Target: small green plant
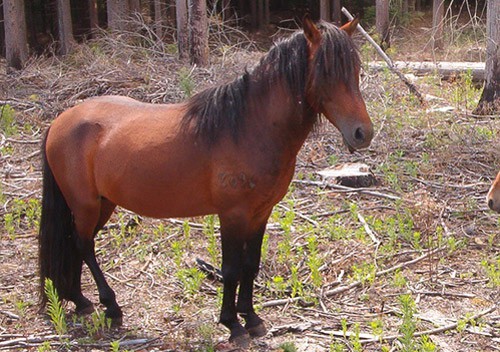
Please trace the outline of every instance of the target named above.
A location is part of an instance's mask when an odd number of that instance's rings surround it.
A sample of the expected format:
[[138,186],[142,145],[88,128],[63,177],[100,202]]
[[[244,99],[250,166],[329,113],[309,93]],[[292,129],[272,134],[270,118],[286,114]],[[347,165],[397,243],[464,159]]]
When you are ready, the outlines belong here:
[[211,263],[215,266],[218,266],[220,260],[218,243],[215,228],[216,217],[213,215],[204,216],[203,233],[207,236],[208,240],[207,250],[209,254]]
[[282,351],[285,352],[297,352],[297,348],[293,342],[284,342],[279,346]]
[[199,326],[198,327],[198,332],[202,339],[201,345],[202,349],[202,351],[207,352],[215,352],[216,350],[216,343],[214,339],[215,333],[215,331],[213,325],[209,324],[203,324]]
[[48,352],[52,351],[52,347],[51,346],[50,341],[44,341],[39,347],[38,345],[37,351],[40,352]]
[[15,121],[15,111],[10,105],[6,104],[0,107],[0,130],[7,136],[12,136],[18,133],[17,127]]
[[177,279],[179,279],[182,285],[184,290],[188,296],[192,296],[196,294],[200,289],[202,283],[206,276],[206,275],[197,268],[190,268],[184,269],[179,270],[176,274]]
[[110,348],[111,352],[119,352],[120,348],[120,342],[116,340],[110,342]]
[[487,276],[489,280],[488,285],[491,287],[497,288],[500,287],[500,256],[498,256],[492,263],[486,260],[481,261],[481,265],[485,271]]
[[356,322],[353,326],[353,331],[354,333],[350,335],[349,340],[351,342],[353,351],[360,352],[363,350],[360,338],[360,324]]
[[50,320],[54,327],[57,333],[61,335],[66,333],[68,329],[63,308],[57,292],[51,279],[45,278],[44,291],[47,298],[47,313],[49,316]]
[[192,96],[194,89],[194,82],[191,76],[191,71],[184,67],[179,70],[179,83],[180,87],[186,98],[188,98]]
[[311,273],[311,277],[313,285],[317,288],[321,287],[322,283],[322,277],[320,272],[320,268],[322,264],[322,261],[319,255],[317,239],[315,235],[311,235],[307,237],[307,245],[309,253],[307,260],[307,264],[309,268]]
[[416,304],[410,294],[404,294],[399,297],[399,300],[401,312],[402,323],[400,326],[399,331],[402,335],[399,339],[402,345],[402,351],[407,352],[413,352],[417,350],[417,339],[413,337],[417,327],[416,317],[415,319]]
[[90,316],[90,320],[86,321],[86,329],[89,335],[93,336],[98,335],[106,330],[109,330],[111,327],[112,320],[106,317],[104,312],[98,312],[94,311]]

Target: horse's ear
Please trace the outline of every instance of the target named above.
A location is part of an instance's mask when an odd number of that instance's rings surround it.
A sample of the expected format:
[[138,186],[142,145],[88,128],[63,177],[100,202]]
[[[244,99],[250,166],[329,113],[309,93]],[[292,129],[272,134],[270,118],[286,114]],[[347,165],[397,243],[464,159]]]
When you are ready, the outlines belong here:
[[302,23],[305,36],[309,43],[313,45],[319,45],[319,44],[321,40],[321,34],[320,32],[310,17],[309,14],[305,14],[307,15],[304,15]]
[[349,36],[353,36],[352,35],[356,29],[359,22],[359,18],[357,17],[354,18],[354,19],[340,27],[340,29],[341,29],[348,33]]

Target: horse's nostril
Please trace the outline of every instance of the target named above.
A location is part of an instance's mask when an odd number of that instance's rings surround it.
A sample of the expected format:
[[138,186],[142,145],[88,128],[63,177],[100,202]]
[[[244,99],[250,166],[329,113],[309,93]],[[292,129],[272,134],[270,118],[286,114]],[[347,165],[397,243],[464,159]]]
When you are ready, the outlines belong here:
[[490,209],[493,209],[494,203],[493,199],[489,199],[488,201],[488,205]]
[[365,139],[365,135],[361,127],[360,127],[355,130],[354,137],[357,141],[363,141]]

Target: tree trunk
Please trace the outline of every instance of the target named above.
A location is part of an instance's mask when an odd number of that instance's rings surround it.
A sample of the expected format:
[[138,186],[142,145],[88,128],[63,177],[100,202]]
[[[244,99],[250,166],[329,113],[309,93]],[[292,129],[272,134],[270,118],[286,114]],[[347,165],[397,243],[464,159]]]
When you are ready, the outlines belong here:
[[91,35],[92,37],[94,36],[94,32],[98,29],[99,23],[98,19],[98,15],[97,0],[88,0],[89,18]]
[[17,69],[21,69],[27,60],[28,58],[27,31],[26,26],[24,2],[23,0],[4,0],[3,2],[4,16],[6,56],[8,66]]
[[57,0],[57,25],[58,29],[59,49],[59,54],[64,55],[68,54],[71,50],[74,44],[73,29],[71,15],[71,9],[69,0]]
[[487,27],[486,34],[487,38],[485,72],[485,83],[481,97],[477,107],[474,111],[474,114],[485,115],[500,113],[500,1],[496,0],[488,0],[487,7]]
[[129,6],[130,14],[132,14],[132,15],[137,13],[141,13],[141,7],[140,0],[129,0]]
[[189,42],[188,23],[188,19],[187,0],[176,0],[176,9],[177,37],[179,56],[180,60],[186,60],[189,56]]
[[433,18],[432,27],[433,25],[432,34],[433,32],[432,39],[432,46],[433,50],[438,49],[443,49],[443,39],[444,17],[444,0],[433,0]]
[[196,65],[205,66],[208,64],[209,55],[208,44],[208,22],[206,4],[206,0],[188,0],[189,35],[190,50],[191,56],[191,62]]
[[380,45],[384,50],[390,47],[390,43],[389,20],[389,0],[376,0],[376,28],[377,32],[380,36]]
[[[0,25],[0,56],[5,57],[5,29],[4,25]],[[3,12],[4,11],[3,7],[3,3],[4,2],[0,3],[0,23],[4,23],[4,19]]]
[[257,1],[261,1],[259,0],[253,0],[251,1],[250,2],[250,20],[251,30],[255,31],[256,30],[258,29],[258,10]]
[[121,30],[126,29],[126,21],[129,14],[129,5],[128,1],[122,0],[107,0],[108,29],[117,30]]
[[155,31],[156,35],[160,40],[163,36],[163,21],[164,5],[162,0],[154,0],[154,13]]
[[330,0],[320,0],[320,19],[326,21],[330,21]]
[[341,1],[339,0],[332,0],[331,7],[331,18],[332,22],[339,26],[341,25]]

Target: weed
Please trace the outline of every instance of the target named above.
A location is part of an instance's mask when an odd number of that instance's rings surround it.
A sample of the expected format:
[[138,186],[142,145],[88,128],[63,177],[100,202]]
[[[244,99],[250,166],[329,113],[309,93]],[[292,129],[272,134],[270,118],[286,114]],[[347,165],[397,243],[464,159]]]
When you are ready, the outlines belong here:
[[215,266],[220,266],[219,263],[220,259],[218,243],[215,230],[215,224],[216,218],[214,215],[204,216],[204,220],[203,231],[206,236],[207,236],[208,240],[207,250],[209,254],[211,263]]
[[349,340],[351,342],[352,346],[352,351],[359,352],[361,352],[363,350],[362,345],[360,339],[360,325],[359,323],[355,323],[353,327],[353,330],[354,334],[350,335]]
[[402,345],[402,351],[407,352],[412,352],[416,351],[417,345],[417,341],[413,336],[416,330],[417,324],[415,316],[416,305],[412,297],[408,294],[404,294],[399,297],[400,306],[402,313],[401,312],[402,323],[399,328],[399,332],[403,335],[399,339]]
[[18,133],[17,127],[15,122],[15,111],[10,105],[6,104],[0,108],[0,130],[7,136],[12,136]]
[[183,289],[188,296],[194,296],[200,289],[202,282],[207,276],[197,268],[189,268],[187,269],[182,269],[176,272],[176,276],[180,281],[183,287]]
[[52,351],[52,347],[50,343],[50,341],[44,341],[39,347],[38,345],[37,351],[40,352],[48,352]]
[[185,97],[187,98],[191,97],[194,91],[194,82],[191,76],[191,72],[188,68],[182,67],[179,71],[179,84],[181,89],[184,94]]
[[90,320],[86,321],[85,327],[89,335],[93,336],[98,335],[105,331],[110,329],[112,322],[110,318],[106,318],[104,311],[99,313],[95,311],[90,315]]
[[115,341],[111,341],[110,344],[110,351],[113,352],[119,352],[120,350],[120,342],[116,340]]
[[44,290],[48,300],[47,307],[47,313],[57,333],[61,335],[66,333],[68,329],[65,316],[63,307],[56,290],[51,279],[47,278],[45,280]]
[[282,351],[285,352],[296,352],[298,351],[297,348],[293,342],[284,342],[279,346]]
[[202,340],[201,344],[202,346],[202,351],[207,352],[212,352],[216,351],[216,344],[214,340],[215,331],[213,325],[209,324],[201,324],[198,328],[199,335],[201,336]]
[[322,277],[320,272],[320,268],[322,264],[322,261],[320,257],[318,252],[318,248],[317,239],[315,235],[311,235],[307,237],[307,245],[309,253],[307,260],[307,264],[309,268],[311,273],[311,277],[313,285],[317,288],[321,287],[322,283]]
[[296,265],[292,265],[291,270],[291,277],[290,275],[291,287],[292,291],[291,296],[294,297],[299,296],[303,296],[303,287],[302,282],[299,277],[298,271],[298,267]]
[[500,256],[499,256],[491,263],[486,260],[481,260],[481,265],[485,271],[487,276],[489,280],[488,285],[491,287],[496,288],[500,287]]
[[375,278],[376,270],[375,263],[370,263],[364,262],[359,265],[359,266],[355,264],[351,267],[352,273],[351,277],[356,280],[361,282],[363,285],[368,284],[372,284]]

